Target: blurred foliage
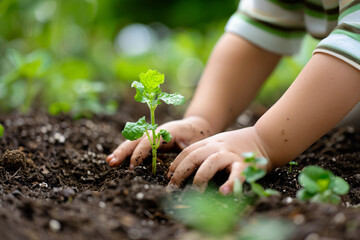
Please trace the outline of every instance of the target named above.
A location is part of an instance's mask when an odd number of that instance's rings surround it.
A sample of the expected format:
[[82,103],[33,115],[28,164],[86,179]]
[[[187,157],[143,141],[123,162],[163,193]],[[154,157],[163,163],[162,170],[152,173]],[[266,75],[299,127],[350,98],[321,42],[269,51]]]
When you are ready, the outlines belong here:
[[164,209],[168,215],[190,227],[214,238],[202,237],[196,239],[224,239],[259,240],[279,240],[288,239],[294,233],[294,225],[283,219],[271,218],[259,215],[255,217],[251,217],[251,204],[255,203],[250,199],[242,196],[239,198],[233,195],[222,195],[214,187],[210,187],[203,194],[195,190],[187,188],[181,193],[175,193],[164,202]]
[[[0,5],[0,111],[20,110],[25,113],[31,108],[46,108],[50,113],[73,112],[77,117],[90,116],[95,113],[114,113],[119,103],[133,95],[129,90],[130,82],[138,79],[138,74],[149,69],[157,69],[167,75],[168,88],[183,93],[188,100],[191,96],[211,50],[217,40],[222,33],[227,20],[237,7],[238,1],[230,0],[219,1],[213,0],[201,0],[197,1],[185,0],[174,1],[126,0],[76,0],[1,0]],[[296,58],[287,58],[279,64],[279,69],[274,73],[259,95],[258,100],[265,103],[270,103],[279,96],[295,77],[309,56],[304,54]],[[307,46],[313,47],[309,39]]]
[[220,236],[234,231],[237,223],[243,216],[245,209],[248,205],[247,201],[239,200],[231,196],[226,196],[222,195],[211,186],[204,194],[192,189],[186,189],[180,194],[174,194],[165,201],[163,205],[167,214],[173,218],[193,228],[208,234]]

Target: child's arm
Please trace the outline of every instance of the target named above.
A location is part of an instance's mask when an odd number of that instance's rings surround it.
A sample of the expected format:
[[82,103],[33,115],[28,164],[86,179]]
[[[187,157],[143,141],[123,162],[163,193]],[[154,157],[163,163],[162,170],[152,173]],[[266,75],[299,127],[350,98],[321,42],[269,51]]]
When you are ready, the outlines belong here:
[[[261,85],[272,71],[280,58],[280,55],[269,52],[258,47],[239,36],[229,33],[225,33],[214,48],[200,82],[195,95],[184,117],[184,119],[167,123],[159,127],[159,129],[165,129],[169,131],[174,138],[167,144],[160,143],[159,149],[168,149],[178,146],[181,150],[191,144],[210,136],[223,130],[245,109],[256,94]],[[130,155],[130,169],[139,164],[149,155],[151,148],[146,138],[142,138],[135,141],[126,141],[117,148],[112,154],[107,157],[107,162],[112,166],[116,166],[120,164]]]
[[291,86],[279,101],[266,113],[259,120],[254,127],[247,128],[230,132],[219,134],[191,145],[182,152],[175,160],[170,168],[171,183],[178,185],[196,169],[198,169],[193,182],[203,188],[218,170],[227,169],[231,172],[229,178],[220,189],[224,194],[231,192],[233,184],[235,178],[241,178],[241,173],[245,166],[241,157],[241,152],[253,151],[262,156],[269,158],[270,162],[268,168],[280,166],[290,161],[339,122],[360,100],[360,71],[341,60],[323,53],[317,53],[312,58]]
[[281,56],[270,52],[256,46],[243,38],[232,33],[226,33],[218,42],[211,55],[194,96],[191,104],[185,114],[185,118],[191,116],[196,116],[201,117],[209,122],[214,132],[217,133],[223,131],[229,124],[233,123],[236,118],[249,104],[254,98],[259,88],[273,70],[278,62]]

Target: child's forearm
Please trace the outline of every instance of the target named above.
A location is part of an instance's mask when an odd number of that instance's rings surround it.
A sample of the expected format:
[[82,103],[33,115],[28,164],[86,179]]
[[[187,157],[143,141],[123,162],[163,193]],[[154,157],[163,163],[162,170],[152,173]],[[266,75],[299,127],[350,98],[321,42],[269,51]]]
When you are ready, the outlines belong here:
[[360,71],[340,60],[329,55],[321,53],[316,53],[312,58],[291,86],[272,108],[262,116],[256,124],[255,128],[261,140],[267,154],[275,167],[285,164],[290,161],[302,152],[314,142],[336,125],[360,100]]
[[197,116],[206,120],[212,128],[214,133],[220,132],[233,122],[238,115],[245,109],[255,96],[259,88],[273,70],[280,58],[280,56],[269,52],[257,47],[246,40],[238,36],[231,33],[225,33],[216,46],[209,60],[193,99],[184,117]]

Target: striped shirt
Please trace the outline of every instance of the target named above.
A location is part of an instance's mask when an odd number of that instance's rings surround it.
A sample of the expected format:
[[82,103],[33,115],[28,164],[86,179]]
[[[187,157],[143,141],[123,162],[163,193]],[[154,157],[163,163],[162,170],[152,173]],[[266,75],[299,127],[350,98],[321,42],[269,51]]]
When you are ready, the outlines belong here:
[[344,61],[360,70],[360,0],[241,0],[239,6],[238,10],[230,19],[225,27],[226,31],[234,33],[243,37],[258,46],[269,51],[283,55],[290,55],[295,53],[300,49],[303,38],[306,32],[316,38],[322,39],[313,53],[320,52],[327,53]]

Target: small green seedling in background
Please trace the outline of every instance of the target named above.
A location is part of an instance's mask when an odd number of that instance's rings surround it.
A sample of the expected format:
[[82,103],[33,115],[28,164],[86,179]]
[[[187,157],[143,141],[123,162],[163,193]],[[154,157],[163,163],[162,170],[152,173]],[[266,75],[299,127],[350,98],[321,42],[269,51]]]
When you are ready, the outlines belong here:
[[0,124],[0,139],[3,135],[4,131],[4,127]]
[[289,162],[290,168],[289,166],[289,171],[291,174],[292,170],[292,166],[294,165],[298,165],[298,163],[294,161],[290,161],[292,162]]
[[[244,162],[249,164],[245,169],[242,174],[245,176],[245,181],[249,183],[253,192],[255,192],[258,196],[263,197],[267,197],[271,195],[275,195],[280,193],[272,189],[266,189],[266,190],[259,184],[255,182],[260,179],[266,175],[266,171],[263,169],[261,169],[257,166],[265,166],[268,162],[267,158],[261,157],[255,157],[255,153],[249,152],[241,154],[244,158]],[[238,185],[240,182],[239,180],[236,184],[236,186],[234,185],[237,189],[233,189],[238,192]]]
[[334,175],[331,171],[322,168],[318,166],[307,166],[301,173],[298,178],[299,183],[303,188],[297,192],[297,198],[301,200],[305,201],[309,200],[313,202],[320,202],[337,204],[341,201],[340,196],[346,194],[349,190],[349,186],[347,182],[343,179]]
[[[157,106],[161,104],[161,100],[167,104],[180,105],[185,102],[185,98],[181,94],[177,93],[171,94],[162,92],[159,85],[164,83],[164,74],[161,74],[155,70],[149,70],[145,73],[140,73],[139,77],[141,82],[135,81],[132,83],[132,87],[136,88],[135,100],[139,102],[146,103],[150,109],[151,125],[145,121],[145,117],[140,118],[136,123],[130,122],[126,123],[125,127],[122,133],[125,138],[129,140],[135,140],[141,138],[145,132],[152,148],[152,172],[155,176],[156,170],[157,150],[160,144],[161,136],[164,141],[169,142],[172,137],[168,131],[161,129],[156,135],[155,131],[158,126],[155,122],[155,110]],[[148,131],[152,131],[152,138],[150,135]]]

